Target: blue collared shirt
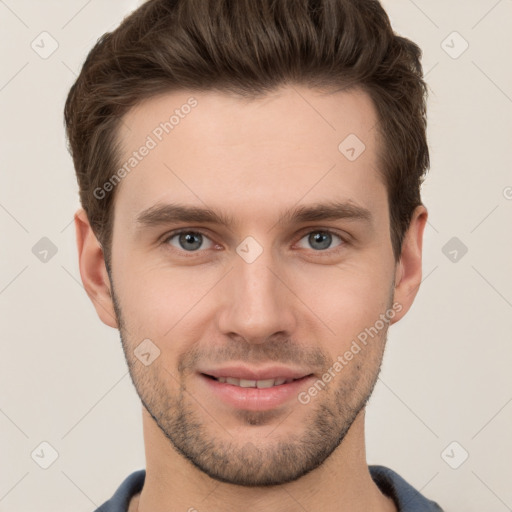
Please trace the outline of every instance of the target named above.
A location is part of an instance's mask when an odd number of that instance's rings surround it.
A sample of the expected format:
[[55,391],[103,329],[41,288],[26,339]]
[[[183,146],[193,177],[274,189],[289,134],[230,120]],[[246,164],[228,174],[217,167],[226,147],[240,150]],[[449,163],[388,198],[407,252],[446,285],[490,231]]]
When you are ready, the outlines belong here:
[[[396,473],[388,468],[381,466],[374,465],[369,467],[370,473],[372,478],[383,494],[388,496],[393,499],[399,512],[443,512],[437,503],[427,499],[416,490],[401,477]],[[104,503],[96,512],[127,512],[131,498],[142,490],[146,473],[144,469],[132,473],[124,480],[111,499]]]

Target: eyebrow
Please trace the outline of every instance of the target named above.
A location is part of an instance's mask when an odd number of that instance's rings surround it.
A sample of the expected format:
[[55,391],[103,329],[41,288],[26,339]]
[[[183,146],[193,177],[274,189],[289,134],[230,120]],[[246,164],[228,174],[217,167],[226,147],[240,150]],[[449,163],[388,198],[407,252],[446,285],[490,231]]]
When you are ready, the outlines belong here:
[[[221,211],[215,211],[208,208],[179,204],[157,204],[141,212],[136,219],[136,224],[140,227],[152,227],[180,222],[195,223],[205,223],[221,225],[231,227],[239,224],[233,216]],[[275,225],[280,224],[297,224],[314,221],[335,220],[340,220],[344,219],[362,221],[371,223],[372,217],[370,210],[349,202],[342,202],[333,201],[325,203],[317,203],[305,206],[300,206],[281,212]]]

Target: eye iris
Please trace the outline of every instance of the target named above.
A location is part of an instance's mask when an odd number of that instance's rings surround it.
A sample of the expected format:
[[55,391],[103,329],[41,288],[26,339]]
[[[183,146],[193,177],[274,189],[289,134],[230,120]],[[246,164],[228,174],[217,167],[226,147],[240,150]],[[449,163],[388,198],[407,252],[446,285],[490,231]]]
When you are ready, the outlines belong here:
[[[317,232],[309,235],[309,241],[312,246],[315,250],[319,250],[328,248],[330,246],[332,237],[329,233],[321,232]],[[318,242],[320,243],[320,247],[313,245]]]
[[179,238],[179,242],[181,247],[187,250],[191,249],[192,250],[200,248],[202,241],[202,235],[199,233],[188,232],[190,233],[184,233],[180,234]]

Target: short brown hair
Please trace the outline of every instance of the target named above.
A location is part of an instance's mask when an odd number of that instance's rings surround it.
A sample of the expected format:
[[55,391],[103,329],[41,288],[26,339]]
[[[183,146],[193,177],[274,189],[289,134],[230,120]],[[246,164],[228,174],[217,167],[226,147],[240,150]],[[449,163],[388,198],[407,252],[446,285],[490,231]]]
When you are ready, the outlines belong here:
[[123,20],[117,29],[102,36],[89,53],[78,78],[71,88],[65,104],[64,116],[67,134],[77,176],[81,202],[109,264],[112,236],[114,191],[99,200],[93,192],[115,174],[120,162],[120,142],[117,137],[122,116],[140,101],[173,90],[218,90],[249,97],[260,96],[288,83],[301,84],[312,88],[338,90],[357,87],[369,94],[376,108],[382,144],[380,160],[389,200],[390,233],[395,259],[399,258],[402,242],[415,207],[421,204],[420,185],[430,164],[426,136],[426,90],[420,61],[421,51],[415,43],[394,33],[384,10],[377,0],[149,0]]

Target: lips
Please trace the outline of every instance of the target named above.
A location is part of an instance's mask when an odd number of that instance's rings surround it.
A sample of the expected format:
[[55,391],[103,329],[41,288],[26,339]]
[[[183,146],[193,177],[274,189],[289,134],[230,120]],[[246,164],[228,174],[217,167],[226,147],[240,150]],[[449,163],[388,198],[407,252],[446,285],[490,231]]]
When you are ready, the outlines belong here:
[[[301,371],[281,368],[267,369],[260,371],[232,367],[205,371],[198,374],[200,385],[208,402],[212,401],[212,405],[218,400],[232,408],[251,411],[262,411],[274,409],[289,404],[296,404],[298,394],[316,378],[311,374]],[[242,379],[233,375],[242,375]],[[267,377],[273,375],[269,378],[261,378],[261,376]]]
[[288,379],[280,377],[276,378],[255,380],[249,379],[240,379],[232,377],[218,377],[209,376],[213,379],[221,383],[225,383],[244,388],[257,388],[262,389],[277,386],[283,385],[298,379]]
[[255,410],[268,407],[272,404],[276,405],[290,395],[295,388],[313,375],[306,370],[276,365],[262,368],[252,368],[242,365],[231,365],[220,368],[201,369],[200,374],[206,382],[211,382],[210,389],[219,394],[233,404]]
[[[281,366],[275,366],[257,369],[239,365],[233,365],[220,368],[208,369],[201,369],[200,373],[213,378],[218,379],[228,378],[237,380],[250,382],[255,381],[263,381],[272,380],[277,381],[284,380],[281,384],[285,381],[291,381],[300,379],[312,374],[306,370],[290,368]],[[256,387],[253,384],[241,387]]]

